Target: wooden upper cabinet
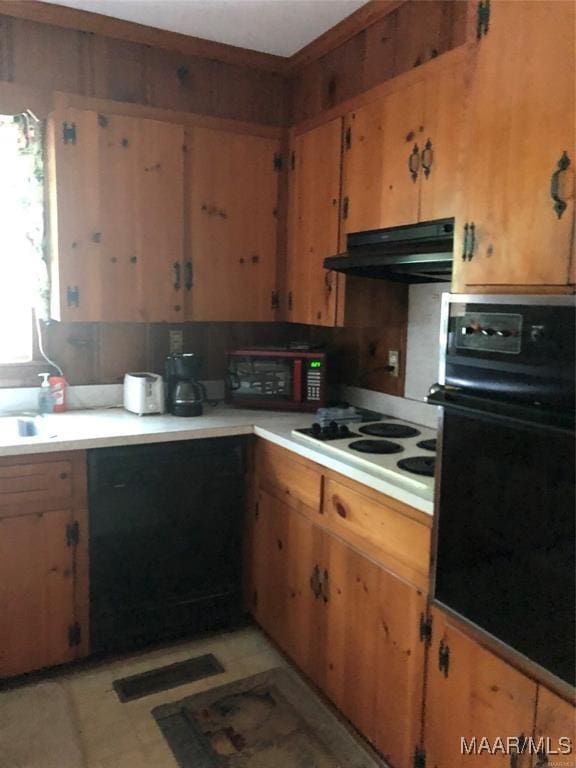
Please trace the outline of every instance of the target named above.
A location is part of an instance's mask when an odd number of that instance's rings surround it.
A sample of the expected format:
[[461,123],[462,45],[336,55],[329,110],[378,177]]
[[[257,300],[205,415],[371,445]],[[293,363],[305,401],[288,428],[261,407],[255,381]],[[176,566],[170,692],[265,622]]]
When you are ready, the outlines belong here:
[[[575,3],[560,0],[534,1],[492,0],[488,29],[473,48],[467,106],[461,184],[464,191],[456,233],[454,277],[454,290],[462,291],[468,286],[564,286],[575,278],[569,276],[574,216],[575,122]],[[558,196],[558,208],[551,196],[551,190]],[[465,243],[465,224],[469,234]],[[569,168],[561,170],[569,160]]]
[[437,71],[434,75],[426,78],[424,82],[425,119],[420,158],[420,196],[419,219],[421,221],[455,217],[463,189],[458,185],[459,171],[461,160],[461,143],[464,118],[465,94],[465,69],[462,63],[456,66],[446,67]]
[[64,321],[173,321],[182,318],[183,182],[183,127],[174,124],[145,119],[67,108],[51,114],[48,129],[48,159],[52,287],[52,315]]
[[420,156],[424,126],[424,87],[419,82],[408,87],[402,88],[347,115],[345,131],[343,174],[343,230],[347,233],[412,223],[418,221]]
[[526,754],[519,762],[513,763],[510,755],[502,754],[487,755],[487,751],[467,754],[460,739],[465,738],[469,747],[474,737],[478,748],[484,736],[492,746],[498,737],[505,741],[509,737],[529,737],[532,733],[536,700],[537,684],[481,646],[476,641],[450,622],[444,613],[434,608],[432,612],[432,641],[427,668],[426,695],[424,722],[424,746],[427,766],[434,768],[485,768],[487,761],[495,768],[508,768],[513,764],[520,768],[528,768],[529,758]]
[[[437,66],[420,80],[399,87],[384,97],[371,102],[347,115],[345,120],[343,178],[343,233],[409,224],[432,219],[455,216],[458,190],[456,180],[459,162],[459,147],[464,105],[464,72],[460,61],[459,65]],[[345,247],[345,239],[341,238],[341,247]]]
[[337,255],[339,240],[340,196],[342,138],[342,119],[338,118],[295,137],[291,146],[289,233],[287,274],[288,294],[286,298],[287,308],[287,319],[294,322],[328,326],[335,326],[337,302],[337,280],[334,274],[324,269],[323,262],[326,257]]
[[272,321],[276,315],[275,297],[277,260],[278,194],[279,173],[277,168],[280,146],[279,139],[194,127],[187,130],[188,186],[187,192],[188,240],[184,269],[184,283],[187,296],[186,318],[190,320],[251,321]]

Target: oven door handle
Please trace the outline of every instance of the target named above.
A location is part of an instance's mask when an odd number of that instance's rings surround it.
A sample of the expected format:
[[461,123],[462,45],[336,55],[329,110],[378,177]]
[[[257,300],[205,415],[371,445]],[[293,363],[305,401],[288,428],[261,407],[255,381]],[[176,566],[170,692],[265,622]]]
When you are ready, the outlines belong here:
[[436,384],[430,388],[427,398],[428,403],[448,409],[455,410],[482,418],[487,418],[514,423],[523,426],[537,427],[552,431],[573,434],[575,430],[574,414],[565,412],[555,412],[543,410],[534,405],[530,406],[506,403],[492,399],[464,394],[460,388]]

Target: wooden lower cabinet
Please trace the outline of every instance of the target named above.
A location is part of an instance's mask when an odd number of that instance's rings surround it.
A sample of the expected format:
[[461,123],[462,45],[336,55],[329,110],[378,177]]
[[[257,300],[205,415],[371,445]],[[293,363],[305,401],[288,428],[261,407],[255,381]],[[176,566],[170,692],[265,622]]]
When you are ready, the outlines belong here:
[[485,750],[475,754],[466,754],[461,738],[470,746],[474,737],[478,746],[484,736],[491,745],[498,738],[528,736],[532,735],[537,693],[536,683],[480,645],[456,626],[439,610],[432,608],[432,642],[430,647],[427,671],[424,729],[425,768],[483,768],[487,765],[497,768],[528,768],[530,759],[528,755],[519,756],[513,763],[509,754],[488,754]]
[[540,686],[538,690],[538,696],[534,736],[536,744],[541,746],[532,758],[531,768],[552,768],[555,763],[569,768],[576,766],[576,711],[573,704],[561,698],[544,687]]
[[325,692],[338,708],[378,750],[393,768],[410,768],[420,733],[425,647],[419,636],[420,616],[426,613],[426,598],[422,591],[398,578],[332,535],[323,532],[324,548],[322,571],[327,573],[326,600]]
[[419,740],[425,647],[419,636],[420,616],[426,611],[426,599],[422,591],[402,581],[310,520],[314,510],[302,514],[263,490],[259,490],[252,528],[252,574],[254,615],[259,623],[293,661],[333,702],[358,729],[386,758],[394,768],[410,768],[414,749]]
[[78,451],[78,455],[58,454],[51,456],[7,458],[0,461],[0,679],[67,662],[88,653],[88,594],[87,571],[85,455]]
[[73,550],[66,543],[66,527],[72,520],[71,509],[0,519],[0,610],[2,617],[0,625],[0,676],[5,677],[44,667],[56,665],[74,659],[74,648],[68,644],[68,630],[74,623],[74,607]]

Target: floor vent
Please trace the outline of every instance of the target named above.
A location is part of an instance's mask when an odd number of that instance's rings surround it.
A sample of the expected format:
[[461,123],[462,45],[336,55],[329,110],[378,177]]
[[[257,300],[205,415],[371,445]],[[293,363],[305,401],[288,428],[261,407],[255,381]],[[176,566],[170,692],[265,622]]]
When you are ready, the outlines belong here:
[[204,655],[117,680],[113,682],[113,687],[121,702],[126,702],[197,681],[224,672],[224,668],[213,654]]

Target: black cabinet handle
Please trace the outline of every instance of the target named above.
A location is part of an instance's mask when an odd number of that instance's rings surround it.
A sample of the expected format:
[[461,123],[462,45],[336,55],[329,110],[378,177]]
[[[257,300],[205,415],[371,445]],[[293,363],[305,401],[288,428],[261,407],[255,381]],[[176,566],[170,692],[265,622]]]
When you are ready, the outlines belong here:
[[419,149],[418,144],[414,144],[412,151],[409,156],[408,161],[408,166],[411,176],[413,182],[415,183],[417,179],[420,166],[420,153]]
[[330,596],[330,591],[329,572],[325,569],[323,573],[322,586],[322,598],[325,604],[329,602]]
[[180,290],[181,286],[181,266],[180,262],[174,262],[173,265],[174,279],[173,286],[176,291]]
[[429,178],[434,157],[431,139],[429,137],[421,154],[421,163],[424,173],[425,178]]
[[319,567],[320,566],[316,565],[313,570],[310,579],[310,586],[313,593],[316,599],[321,595],[322,591],[322,581]]
[[462,256],[462,260],[466,262],[468,250],[469,236],[469,225],[466,221],[463,228],[463,239]]
[[475,225],[472,221],[469,226],[469,236],[468,253],[467,257],[470,262],[474,255],[475,248],[476,242],[475,229]]
[[193,268],[191,260],[188,260],[185,265],[185,286],[186,290],[190,291],[193,286]]
[[556,169],[552,174],[550,188],[550,195],[554,203],[553,208],[557,215],[558,219],[560,219],[567,207],[567,203],[560,197],[560,175],[567,170],[571,163],[570,158],[565,150],[557,164]]
[[[520,768],[521,764],[521,758],[524,753],[526,741],[526,738],[524,734],[520,734],[518,737],[518,748],[513,747],[514,751],[510,755],[510,768]],[[540,760],[536,765],[541,765]],[[543,765],[547,765],[547,759],[545,764],[544,762]]]

